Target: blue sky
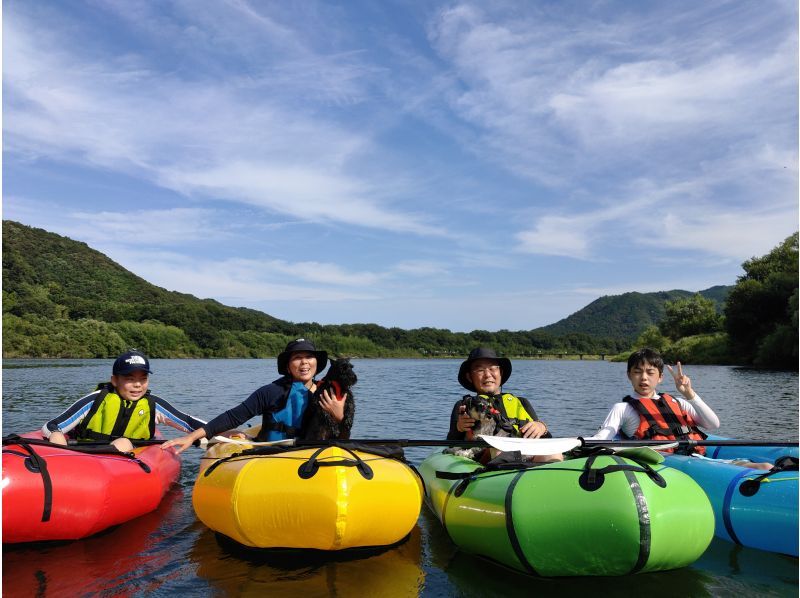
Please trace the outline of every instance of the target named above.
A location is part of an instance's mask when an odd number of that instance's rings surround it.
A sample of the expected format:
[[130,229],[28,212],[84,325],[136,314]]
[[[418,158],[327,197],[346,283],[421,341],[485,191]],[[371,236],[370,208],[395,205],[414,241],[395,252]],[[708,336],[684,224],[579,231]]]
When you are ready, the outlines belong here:
[[676,289],[696,290],[734,282],[745,259],[768,251],[798,228],[798,13],[794,0],[753,2],[671,1],[315,2],[94,0],[83,2],[6,0],[3,4],[3,217],[84,241],[153,284],[231,305],[253,307],[285,320],[473,330],[528,329],[555,322],[603,295]]

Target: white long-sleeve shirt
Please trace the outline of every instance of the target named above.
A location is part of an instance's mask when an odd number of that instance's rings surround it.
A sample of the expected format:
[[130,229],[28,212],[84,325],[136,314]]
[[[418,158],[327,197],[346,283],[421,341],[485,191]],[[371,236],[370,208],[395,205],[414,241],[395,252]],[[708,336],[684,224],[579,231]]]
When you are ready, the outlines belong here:
[[[628,438],[632,438],[640,423],[640,416],[633,406],[624,402],[619,402],[614,405],[597,433],[590,439],[606,440],[613,439],[621,433]],[[713,431],[719,428],[720,424],[719,418],[711,408],[705,404],[699,395],[695,394],[695,398],[690,402],[682,397],[675,397],[684,411],[693,419],[696,425],[709,431]],[[655,395],[651,397],[643,397],[635,396],[634,399],[647,398],[657,398]]]

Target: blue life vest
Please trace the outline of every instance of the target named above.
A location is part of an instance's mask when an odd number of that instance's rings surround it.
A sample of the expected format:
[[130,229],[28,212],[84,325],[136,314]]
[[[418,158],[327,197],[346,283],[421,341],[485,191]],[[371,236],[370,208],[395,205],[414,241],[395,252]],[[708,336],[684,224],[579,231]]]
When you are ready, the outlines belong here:
[[293,382],[289,391],[285,406],[281,410],[271,413],[271,421],[262,424],[262,435],[265,427],[267,428],[265,441],[281,440],[287,438],[295,437],[300,435],[303,415],[308,404],[310,392],[302,382]]

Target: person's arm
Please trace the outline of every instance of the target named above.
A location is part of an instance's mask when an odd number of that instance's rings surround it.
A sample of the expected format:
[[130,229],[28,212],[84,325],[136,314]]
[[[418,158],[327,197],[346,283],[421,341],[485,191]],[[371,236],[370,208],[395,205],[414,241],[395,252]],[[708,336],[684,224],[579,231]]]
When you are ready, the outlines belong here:
[[67,433],[77,426],[86,416],[91,409],[98,390],[83,397],[74,403],[62,413],[45,423],[41,430],[43,437],[56,444],[67,445]]
[[176,452],[181,453],[198,441],[207,436],[204,428],[200,427],[189,434],[184,436],[169,440],[161,444],[162,450],[172,447],[177,447]]
[[680,362],[678,360],[675,371],[669,364],[667,367],[675,382],[676,389],[683,396],[683,400],[679,399],[684,410],[694,421],[696,425],[712,431],[718,429],[720,425],[719,418],[715,413],[700,397],[694,390],[692,386],[691,379],[684,373]]
[[626,437],[631,437],[638,427],[639,417],[634,408],[630,405],[624,402],[620,402],[613,405],[600,428],[595,434],[587,439],[600,440],[610,440],[615,438],[621,431]]
[[220,432],[234,428],[255,416],[263,413],[267,406],[268,395],[265,387],[261,387],[251,394],[247,399],[237,406],[219,415],[187,435],[167,441],[160,446],[165,449],[175,446],[179,454],[196,442],[203,438],[211,438]]
[[226,411],[212,419],[203,426],[207,433],[207,437],[210,438],[223,431],[232,429],[265,412],[270,404],[269,396],[266,387],[261,387],[255,391],[244,401],[235,407]]
[[718,417],[711,407],[707,405],[697,393],[694,393],[694,397],[691,401],[680,397],[678,399],[687,415],[693,420],[696,425],[710,431],[714,431],[718,429],[720,425],[720,421]]
[[52,431],[48,439],[51,443],[66,446],[68,443],[67,437],[63,433],[59,431]]
[[164,399],[154,395],[150,395],[154,400],[156,408],[156,424],[165,424],[186,433],[191,432],[203,426],[208,422],[201,420],[181,411]]
[[539,419],[534,409],[529,400],[523,397],[518,397],[524,409],[532,419],[519,428],[520,432],[524,438],[552,438],[552,434],[550,433],[546,424]]

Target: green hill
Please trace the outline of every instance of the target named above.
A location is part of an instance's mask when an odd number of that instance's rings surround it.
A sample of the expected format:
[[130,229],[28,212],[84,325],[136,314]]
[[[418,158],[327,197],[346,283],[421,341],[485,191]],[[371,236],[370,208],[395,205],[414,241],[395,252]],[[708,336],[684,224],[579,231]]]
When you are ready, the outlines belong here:
[[[261,357],[277,355],[291,338],[308,335],[333,354],[376,357],[462,356],[479,344],[492,345],[503,355],[528,356],[544,353],[615,353],[626,349],[639,332],[663,316],[663,301],[692,294],[686,291],[647,294],[633,293],[599,299],[562,321],[536,330],[458,333],[429,327],[407,330],[368,324],[321,325],[316,323],[290,323],[253,309],[229,307],[213,300],[167,290],[151,284],[84,243],[12,221],[3,221],[3,357],[110,357],[134,346],[155,357]],[[715,287],[707,291],[722,297],[729,287]]]
[[[644,293],[632,292],[614,296],[602,296],[577,312],[555,323],[537,330],[557,335],[563,335],[579,331],[596,336],[620,337],[630,339],[636,338],[644,329],[661,321],[665,314],[664,305],[666,301],[690,297],[695,293],[681,290],[673,290],[653,293]],[[704,297],[714,300],[717,304],[717,309],[721,312],[725,299],[733,286],[715,286],[700,292]]]

